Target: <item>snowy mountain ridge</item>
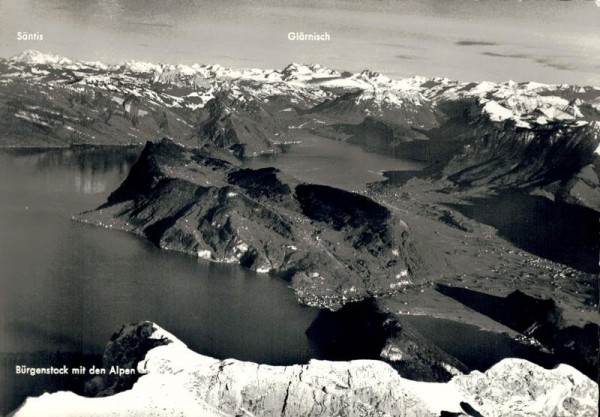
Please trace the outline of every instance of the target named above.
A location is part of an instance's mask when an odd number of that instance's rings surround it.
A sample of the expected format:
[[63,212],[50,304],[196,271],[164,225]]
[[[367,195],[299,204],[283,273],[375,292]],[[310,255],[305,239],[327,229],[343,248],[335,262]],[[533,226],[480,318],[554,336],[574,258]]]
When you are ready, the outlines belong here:
[[594,140],[593,149],[599,148],[597,123],[600,119],[600,88],[535,83],[493,82],[466,83],[447,79],[416,76],[397,80],[369,69],[355,74],[326,68],[318,64],[308,65],[293,63],[282,69],[230,69],[217,65],[158,64],[134,61],[112,65],[79,61],[55,55],[29,50],[8,59],[0,59],[0,88],[5,99],[0,104],[6,113],[0,125],[5,132],[5,146],[62,146],[74,144],[141,144],[161,136],[173,137],[183,146],[201,146],[208,141],[239,156],[251,156],[279,152],[277,145],[297,142],[300,131],[340,140],[349,139],[363,141],[376,131],[360,129],[363,123],[382,123],[380,134],[390,135],[384,142],[393,147],[400,142],[429,140],[453,132],[449,140],[464,140],[451,126],[459,122],[463,133],[478,126],[506,130],[531,132],[530,138],[556,131],[572,132],[586,130],[585,136]]
[[[513,82],[495,83],[486,81],[478,83],[466,83],[440,78],[413,77],[396,80],[376,72],[367,70],[357,74],[343,73],[317,65],[290,64],[282,70],[266,69],[230,69],[217,65],[188,65],[158,64],[133,61],[115,65],[107,65],[97,62],[81,62],[55,55],[28,50],[5,61],[9,71],[1,76],[0,83],[6,83],[15,78],[32,78],[38,81],[66,83],[76,86],[90,85],[110,90],[120,89],[129,94],[148,96],[168,106],[196,109],[204,106],[219,90],[228,89],[239,98],[249,93],[255,98],[263,100],[272,95],[288,95],[311,102],[329,99],[346,92],[357,91],[364,92],[357,100],[369,100],[379,107],[401,107],[406,104],[420,105],[424,103],[467,98],[478,99],[484,111],[494,121],[513,120],[519,127],[530,128],[532,124],[544,124],[554,121],[576,121],[589,122],[579,107],[586,102],[582,97],[587,96],[593,97],[588,106],[600,111],[600,88]],[[157,85],[162,85],[187,89],[186,94],[170,92],[163,99],[152,94]],[[569,101],[567,95],[574,96]]]

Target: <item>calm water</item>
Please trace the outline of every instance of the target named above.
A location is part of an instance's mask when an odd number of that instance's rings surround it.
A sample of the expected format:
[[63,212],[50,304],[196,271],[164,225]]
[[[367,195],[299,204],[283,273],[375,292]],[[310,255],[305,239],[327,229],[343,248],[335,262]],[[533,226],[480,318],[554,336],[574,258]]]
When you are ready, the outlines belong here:
[[505,334],[483,330],[475,326],[450,320],[416,315],[402,316],[402,322],[406,322],[447,353],[453,356],[472,369],[484,371],[505,358],[522,358],[547,368],[551,368],[562,362],[561,358],[541,351],[536,347],[518,342]]
[[[258,275],[235,266],[214,264],[181,254],[162,251],[144,239],[122,232],[108,230],[72,221],[70,215],[98,206],[127,174],[139,151],[79,149],[38,152],[0,152],[0,284],[3,290],[0,296],[0,352],[3,358],[0,395],[0,415],[16,405],[14,387],[26,388],[35,379],[40,384],[44,379],[14,376],[13,362],[6,354],[17,354],[38,366],[59,365],[44,359],[56,354],[100,354],[116,327],[124,323],[150,319],[173,333],[196,351],[222,358],[228,357],[274,364],[305,362],[318,355],[309,344],[304,332],[316,315],[316,311],[299,305],[285,282],[265,275]],[[33,393],[53,388],[37,386]],[[44,356],[43,351],[54,352]]]
[[359,147],[342,142],[313,135],[304,132],[298,139],[301,143],[285,146],[283,154],[265,156],[246,160],[244,165],[254,169],[271,166],[278,167],[298,179],[305,182],[328,185],[352,191],[361,191],[365,189],[367,183],[385,180],[383,172],[394,170],[400,171],[419,170],[423,168],[424,164],[420,162],[395,158],[366,152]]
[[[120,324],[145,320],[155,321],[198,352],[221,358],[229,357],[271,364],[303,363],[314,357],[323,357],[304,335],[318,311],[298,305],[286,282],[264,275],[259,275],[235,266],[210,263],[182,254],[160,250],[146,240],[127,233],[103,229],[70,220],[73,214],[96,207],[123,181],[140,149],[79,148],[70,150],[32,151],[0,151],[0,284],[3,289],[0,300],[0,415],[15,408],[29,395],[60,389],[76,389],[72,382],[51,378],[14,376],[14,365],[46,366],[67,364],[74,366],[96,362],[111,334]],[[281,155],[248,161],[250,167],[276,165],[304,181],[314,181],[351,189],[382,179],[380,171],[420,168],[417,164],[365,153],[356,147],[331,140],[310,137]],[[471,366],[482,369],[507,356],[519,356],[519,351],[506,336],[493,337],[463,326],[425,318],[408,318],[414,327],[450,353]]]
[[[166,328],[199,352],[221,357],[230,357],[275,364],[305,361],[316,354],[309,346],[304,334],[316,312],[298,305],[286,282],[230,265],[214,264],[182,254],[160,250],[146,240],[123,232],[103,229],[70,220],[73,214],[96,207],[123,181],[140,149],[80,148],[70,150],[0,152],[0,282],[4,289],[0,305],[0,353],[33,352],[42,349],[65,351],[100,352],[117,325],[138,320],[151,320]],[[362,187],[368,182],[383,179],[379,173],[383,169],[414,169],[417,164],[365,153],[356,147],[340,142],[309,136],[282,155],[250,161],[246,165],[253,167],[272,165],[279,166],[300,179],[351,188],[352,184]]]

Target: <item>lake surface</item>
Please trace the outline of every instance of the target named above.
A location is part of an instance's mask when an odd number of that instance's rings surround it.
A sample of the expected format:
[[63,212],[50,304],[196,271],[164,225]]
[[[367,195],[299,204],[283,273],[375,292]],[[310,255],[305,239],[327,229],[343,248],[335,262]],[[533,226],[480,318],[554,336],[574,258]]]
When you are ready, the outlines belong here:
[[[123,180],[142,149],[80,147],[60,150],[0,150],[0,283],[3,289],[0,299],[0,381],[5,389],[0,392],[1,414],[15,407],[29,394],[39,394],[46,390],[73,389],[73,384],[55,378],[15,376],[14,364],[44,367],[66,363],[70,365],[97,363],[107,341],[119,325],[144,320],[153,321],[174,334],[196,352],[220,358],[233,358],[277,365],[300,363],[322,356],[304,334],[319,311],[299,305],[286,282],[266,275],[260,275],[234,265],[216,264],[178,253],[161,250],[147,240],[125,232],[108,230],[71,220],[73,214],[98,207]],[[303,181],[324,183],[350,189],[363,189],[366,183],[383,179],[379,172],[384,169],[414,169],[418,164],[366,153],[358,148],[341,142],[308,136],[300,144],[288,147],[284,154],[247,161],[249,167],[278,166]]]
[[0,279],[4,290],[0,307],[0,353],[33,352],[41,349],[92,353],[101,351],[118,324],[142,320],[151,320],[168,329],[200,352],[221,357],[233,357],[270,363],[286,363],[306,360],[313,355],[303,334],[314,316],[313,310],[299,306],[284,282],[231,265],[214,264],[181,254],[162,251],[147,241],[130,234],[108,230],[72,221],[70,215],[98,206],[125,177],[138,151],[107,152],[88,150],[63,150],[24,154],[1,154],[0,159],[0,192],[3,197],[0,203]]
[[[304,333],[319,311],[299,305],[286,282],[266,275],[260,275],[234,265],[216,264],[183,254],[161,250],[145,239],[123,232],[104,229],[70,220],[72,215],[99,206],[125,178],[141,149],[80,147],[60,150],[0,150],[0,284],[3,288],[0,304],[0,415],[18,406],[27,396],[60,389],[77,390],[87,378],[34,377],[14,375],[15,364],[42,367],[67,365],[71,367],[101,363],[100,355],[111,335],[120,324],[149,320],[161,325],[197,352],[219,358],[233,358],[277,365],[305,363],[311,358],[325,358]],[[418,169],[420,164],[367,153],[346,143],[309,136],[300,144],[288,147],[284,154],[246,161],[247,167],[278,166],[303,181],[323,183],[349,189],[363,189],[366,183],[383,179],[379,172],[386,170]],[[525,357],[538,363],[548,361],[533,350],[515,344],[505,335],[492,334],[449,321],[418,317],[407,317],[411,325],[445,350],[473,368],[484,369],[506,356]]]
[[[273,364],[302,363],[319,356],[310,345],[304,333],[316,315],[316,310],[298,305],[286,282],[264,275],[259,275],[236,266],[210,263],[190,256],[161,250],[142,238],[123,232],[108,230],[70,220],[73,214],[97,207],[122,182],[140,149],[81,149],[75,150],[0,152],[0,282],[3,290],[0,296],[0,352],[3,356],[1,402],[3,415],[15,402],[11,386],[26,389],[28,383],[42,379],[14,375],[14,367],[10,366],[17,358],[40,366],[63,365],[52,361],[56,354],[89,355],[100,354],[115,329],[123,323],[151,320],[168,330],[198,352],[221,358],[229,357]],[[35,393],[51,387],[36,386]]]
[[360,147],[336,140],[321,137],[303,132],[297,139],[300,143],[284,146],[282,154],[269,155],[248,159],[243,164],[248,168],[255,169],[274,166],[281,169],[301,181],[310,183],[328,185],[351,191],[362,191],[366,189],[366,184],[385,180],[384,173],[388,171],[411,171],[424,169],[425,164],[417,161],[397,158],[364,151]]
[[418,315],[403,315],[401,321],[407,323],[445,352],[453,356],[471,369],[484,371],[505,358],[522,358],[547,368],[551,368],[562,362],[560,357],[542,351],[537,347],[516,341],[506,334],[484,330],[472,325],[450,320]]

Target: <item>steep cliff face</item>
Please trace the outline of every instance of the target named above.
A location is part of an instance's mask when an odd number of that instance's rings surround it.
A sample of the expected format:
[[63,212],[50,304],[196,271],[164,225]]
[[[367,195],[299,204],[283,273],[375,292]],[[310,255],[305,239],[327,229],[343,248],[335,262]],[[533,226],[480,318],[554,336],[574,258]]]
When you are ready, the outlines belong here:
[[561,200],[565,202],[589,208],[594,210],[600,213],[600,181],[599,177],[600,171],[600,155],[596,153],[593,162],[585,166],[574,176],[570,178],[546,187],[551,191]]
[[227,150],[239,157],[249,157],[264,154],[280,153],[280,148],[275,145],[285,142],[287,127],[270,112],[266,108],[265,104],[248,96],[238,96],[225,92],[216,93],[214,98],[210,100],[202,111],[205,115],[202,121],[198,124],[197,135],[200,141],[208,141],[216,146]]
[[[578,202],[573,194],[567,201],[594,205],[600,194],[591,175],[585,168],[593,165],[597,158],[597,150],[600,143],[600,128],[598,124],[598,109],[573,97],[569,89],[542,90],[536,87],[531,89],[520,89],[510,92],[499,91],[487,93],[457,113],[457,108],[448,113],[449,105],[454,106],[461,102],[451,99],[441,103],[445,113],[453,116],[439,126],[440,134],[449,123],[455,128],[446,130],[445,136],[461,144],[460,148],[451,151],[434,172],[434,177],[442,176],[462,188],[482,187],[496,189],[548,187],[558,196],[567,196],[575,188],[574,193],[583,192],[586,196]],[[426,133],[434,141],[438,135],[431,136],[432,130]]]
[[301,184],[272,167],[257,170],[243,169],[212,157],[201,151],[185,149],[166,139],[156,144],[149,143],[123,183],[98,210],[82,214],[79,219],[108,227],[123,229],[144,235],[162,248],[185,252],[211,261],[237,263],[256,271],[276,273],[291,281],[299,300],[307,304],[334,307],[347,301],[390,292],[420,278],[421,262],[411,243],[408,226],[392,212],[367,197],[326,186]]
[[[125,370],[136,369],[138,365],[145,357],[148,352],[155,347],[169,343],[167,339],[158,339],[151,337],[156,329],[150,321],[132,326],[123,326],[113,334],[105,349],[102,360],[103,369],[119,368]],[[110,373],[97,376],[86,382],[84,390],[86,395],[94,397],[102,397],[129,390],[138,379],[140,375],[136,373],[122,375]]]
[[594,152],[598,145],[598,127],[595,123],[581,125],[577,123],[560,123],[539,125],[526,129],[520,128],[511,121],[490,124],[487,120],[480,120],[472,128],[471,134],[473,139],[467,142],[460,153],[453,157],[442,170],[442,174],[456,184],[467,187],[486,186],[493,188],[526,187],[547,185],[555,181],[572,178],[585,166],[594,161]]
[[306,365],[279,367],[229,360],[221,361],[194,353],[172,335],[155,325],[152,333],[140,332],[133,325],[125,327],[112,339],[143,344],[145,340],[160,341],[161,345],[150,350],[136,368],[142,375],[131,389],[103,398],[84,398],[68,392],[61,392],[28,399],[13,417],[62,416],[199,416],[327,416],[338,415],[361,416],[406,416],[437,417],[441,415],[530,416],[596,416],[598,411],[598,388],[595,383],[569,366],[562,365],[552,370],[546,370],[523,360],[506,359],[484,373],[478,372],[457,376],[447,383],[416,382],[402,378],[388,365],[380,361],[366,360],[343,362],[312,361]]
[[494,189],[544,186],[557,181],[580,181],[567,185],[566,195],[576,186],[574,193],[581,192],[588,194],[586,199],[594,201],[598,198],[597,191],[591,192],[590,187],[595,188],[593,175],[589,172],[579,172],[597,159],[596,150],[600,143],[600,129],[593,116],[588,120],[576,118],[549,120],[540,117],[526,122],[512,117],[500,118],[485,111],[490,102],[470,97],[441,98],[434,110],[419,109],[435,118],[434,122],[422,127],[404,123],[400,120],[386,120],[381,117],[368,117],[358,124],[347,124],[335,123],[313,129],[315,133],[336,139],[345,140],[369,151],[397,157],[423,160],[431,165],[424,173],[435,178],[444,177],[462,188],[485,187]]

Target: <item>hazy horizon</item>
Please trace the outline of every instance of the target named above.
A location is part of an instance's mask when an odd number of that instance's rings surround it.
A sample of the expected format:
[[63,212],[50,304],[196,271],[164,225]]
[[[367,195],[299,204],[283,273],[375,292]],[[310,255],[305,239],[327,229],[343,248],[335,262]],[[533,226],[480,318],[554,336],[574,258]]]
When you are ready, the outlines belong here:
[[[155,0],[50,0],[41,3],[31,0],[1,0],[0,6],[0,56],[9,57],[29,48],[81,60],[97,60],[108,63],[136,60],[148,62],[218,64],[229,67],[283,68],[291,62],[318,63],[331,68],[356,72],[367,68],[395,77],[418,75],[441,76],[464,81],[535,81],[551,83],[600,84],[600,9],[593,1],[519,0],[496,1],[454,0],[373,0],[364,2],[331,0],[322,2],[233,0],[220,2],[216,0],[167,2]],[[288,41],[287,32],[328,32],[332,39],[323,43]],[[43,34],[44,41],[17,41],[18,31]]]

